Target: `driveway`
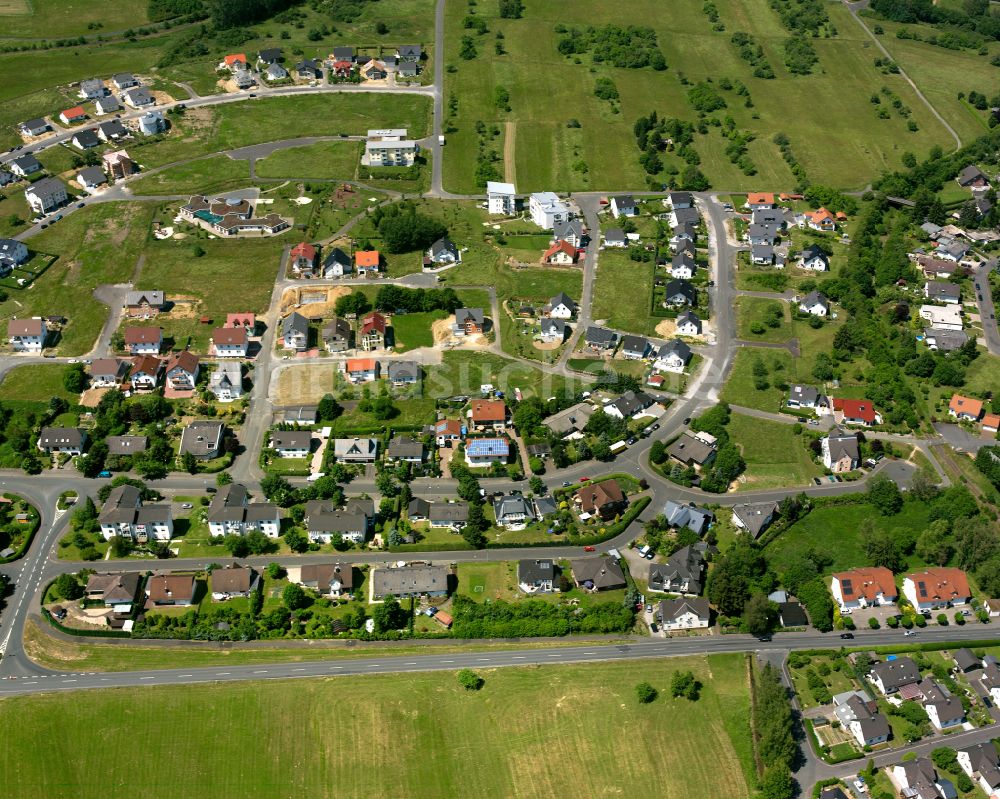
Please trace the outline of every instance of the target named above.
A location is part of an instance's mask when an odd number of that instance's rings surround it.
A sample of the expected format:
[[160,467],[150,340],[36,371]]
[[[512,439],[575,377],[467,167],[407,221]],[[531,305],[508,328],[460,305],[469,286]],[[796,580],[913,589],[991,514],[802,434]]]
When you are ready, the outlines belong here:
[[957,424],[943,423],[934,423],[934,429],[947,443],[959,452],[977,453],[982,446],[996,444],[996,439],[989,434],[975,435],[971,433]]

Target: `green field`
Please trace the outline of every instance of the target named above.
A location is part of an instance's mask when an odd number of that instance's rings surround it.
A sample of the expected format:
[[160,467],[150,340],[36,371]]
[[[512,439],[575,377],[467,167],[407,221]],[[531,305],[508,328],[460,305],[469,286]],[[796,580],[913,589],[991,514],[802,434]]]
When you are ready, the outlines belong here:
[[727,428],[732,439],[740,448],[747,467],[740,481],[738,490],[753,490],[769,488],[805,486],[813,477],[822,474],[823,469],[814,462],[802,436],[794,434],[792,425],[733,413]]
[[361,146],[358,142],[348,141],[331,141],[277,150],[267,157],[256,161],[256,173],[261,177],[319,179],[355,179],[360,162]]
[[70,367],[60,364],[27,364],[20,366],[16,366],[6,373],[0,386],[0,401],[35,401],[46,402],[53,397],[59,397],[74,405],[80,397],[67,391],[63,385],[63,377]]
[[584,388],[582,383],[559,375],[541,371],[521,362],[514,361],[488,352],[445,351],[442,364],[428,367],[424,385],[424,395],[431,397],[445,397],[462,394],[478,396],[480,385],[489,383],[506,392],[519,388],[525,397],[534,396],[545,398],[561,395],[572,396]]
[[247,162],[233,160],[224,155],[215,155],[209,157],[166,168],[151,175],[140,178],[130,183],[130,189],[134,195],[163,195],[207,193],[227,188],[246,187],[250,182]]
[[[792,186],[795,180],[771,139],[775,131],[787,134],[793,152],[814,183],[858,188],[885,169],[898,167],[904,150],[924,155],[933,145],[951,146],[951,139],[901,77],[877,72],[874,45],[839,4],[824,4],[838,36],[811,40],[820,61],[809,76],[793,76],[784,68],[782,46],[789,35],[765,0],[720,0],[716,3],[725,32],[714,31],[698,0],[672,2],[668,13],[654,0],[611,6],[590,0],[575,4],[570,14],[565,5],[543,0],[528,5],[522,20],[499,20],[493,7],[477,6],[477,16],[487,18],[490,34],[474,37],[478,57],[468,61],[458,57],[466,8],[462,3],[447,5],[446,42],[446,96],[457,95],[458,107],[450,121],[444,183],[452,191],[474,191],[473,169],[481,139],[502,158],[509,130],[514,138],[514,164],[497,164],[501,176],[507,166],[520,191],[622,189],[646,183],[631,132],[635,119],[655,109],[659,114],[696,121],[679,74],[690,84],[707,80],[742,80],[750,92],[753,108],[732,92],[724,93],[728,105],[717,116],[732,116],[737,127],[757,136],[747,147],[758,173],[748,177],[730,162],[724,151],[728,142],[715,127],[694,139],[703,171],[718,189]],[[590,54],[564,58],[557,52],[557,25],[580,25],[580,19],[590,24],[651,25],[669,69],[621,69],[593,63]],[[729,40],[734,32],[748,32],[761,44],[776,76],[774,80],[757,79]],[[911,133],[901,115],[879,120],[868,97],[885,84],[911,108],[920,130]],[[621,98],[615,106],[596,97],[592,90],[597,76],[613,79]],[[498,110],[493,98],[497,85],[508,90],[511,112]],[[477,134],[476,122],[498,125],[499,136]],[[502,31],[505,55],[494,55],[494,34]],[[579,119],[581,127],[568,127],[569,119]]]
[[606,250],[598,255],[597,278],[593,293],[592,316],[593,320],[602,320],[609,326],[619,330],[648,335],[654,334],[656,326],[662,320],[651,316],[650,311],[653,292],[653,264],[632,261],[625,253]]
[[441,310],[423,313],[401,314],[395,315],[392,321],[395,351],[400,352],[421,347],[431,347],[433,343],[432,325],[434,321],[447,318],[448,314]]
[[147,10],[148,0],[124,0],[112,3],[95,2],[91,0],[3,0],[0,4],[0,21],[3,29],[0,37],[50,37],[55,38],[90,34],[89,24],[100,23],[100,31],[115,32],[144,25],[148,22]]
[[[0,772],[9,795],[133,797],[138,787],[162,796],[286,797],[290,792],[323,796],[335,784],[338,795],[429,797],[536,797],[559,795],[650,795],[670,789],[670,795],[749,797],[746,770],[752,768],[748,739],[749,705],[744,658],[738,654],[615,664],[502,669],[483,673],[487,681],[481,692],[465,692],[451,672],[81,692],[12,699],[0,704],[0,722],[33,730],[32,736],[13,736],[0,756]],[[687,700],[668,699],[670,675],[677,669],[691,669],[703,685],[695,713]],[[633,685],[646,679],[661,691],[661,698],[646,707],[637,704]],[[108,750],[136,747],[146,755],[138,759],[107,759]],[[57,741],[74,756],[55,758],[38,740]],[[607,741],[625,739],[630,743],[609,756]],[[265,741],[268,756],[247,758],[245,753],[259,751]],[[328,707],[337,705],[339,722],[330,724]],[[103,718],[100,734],[93,733],[94,718]],[[310,746],[302,747],[302,730],[309,730]]]
[[[776,300],[753,297],[739,297],[736,302],[737,312],[737,334],[739,338],[746,341],[779,342],[787,341],[791,336],[790,314],[788,304],[780,300]],[[765,319],[769,318],[769,310],[775,306],[781,310],[781,321],[779,327],[771,327],[765,323]],[[763,325],[765,331],[758,333],[751,329],[755,322]]]

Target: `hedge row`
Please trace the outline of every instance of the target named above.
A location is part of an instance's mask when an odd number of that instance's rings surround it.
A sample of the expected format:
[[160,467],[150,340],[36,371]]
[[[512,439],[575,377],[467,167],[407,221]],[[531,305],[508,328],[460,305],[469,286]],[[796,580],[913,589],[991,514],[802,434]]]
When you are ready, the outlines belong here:
[[61,632],[71,635],[80,637],[121,638],[131,638],[131,633],[119,630],[87,629],[80,629],[70,628],[63,625],[56,619],[51,614],[47,609],[43,608],[42,613],[52,626]]
[[474,549],[460,538],[455,542],[451,543],[429,544],[418,543],[410,544],[402,544],[388,547],[390,552],[433,552],[456,551],[468,551]]
[[602,543],[615,537],[625,530],[638,515],[652,500],[648,497],[642,497],[633,504],[619,522],[609,527],[603,535],[597,535],[582,537],[576,537],[572,540],[529,542],[520,543],[514,542],[492,542],[487,544],[487,549],[548,547],[557,546],[582,546]]

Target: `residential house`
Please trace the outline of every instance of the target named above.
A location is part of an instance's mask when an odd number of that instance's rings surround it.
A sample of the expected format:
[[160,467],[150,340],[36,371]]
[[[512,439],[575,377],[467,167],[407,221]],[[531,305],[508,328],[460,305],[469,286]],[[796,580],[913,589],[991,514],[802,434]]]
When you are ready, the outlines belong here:
[[573,500],[580,512],[606,520],[615,519],[628,505],[628,501],[617,481],[614,478],[583,486],[574,493]]
[[552,244],[545,252],[543,256],[543,260],[546,264],[567,266],[575,264],[578,259],[578,251],[576,247],[566,240],[559,240]]
[[354,498],[346,502],[340,510],[326,500],[312,500],[306,503],[304,520],[309,539],[314,542],[331,543],[338,534],[344,540],[359,544],[364,542],[374,523],[375,512],[373,500],[361,498]]
[[109,455],[120,456],[130,456],[145,452],[148,446],[148,437],[144,436],[130,435],[123,435],[121,436],[108,436],[105,440],[108,447],[108,451]]
[[553,230],[556,224],[567,221],[571,216],[569,208],[554,192],[537,192],[530,195],[529,200],[529,212],[532,222],[541,228],[548,230]]
[[961,332],[964,326],[960,305],[950,304],[945,306],[923,305],[919,307],[919,316],[929,322],[931,327],[939,331],[952,331]]
[[288,581],[314,590],[322,596],[333,598],[350,597],[354,592],[353,569],[351,564],[338,563],[316,564],[289,567],[287,571]]
[[322,78],[322,70],[319,63],[316,59],[304,59],[296,64],[296,73],[299,78],[310,80],[317,80]]
[[102,143],[94,129],[87,129],[81,130],[74,134],[71,140],[72,145],[78,149],[83,151],[97,147]]
[[332,78],[346,79],[350,78],[355,68],[355,65],[352,59],[347,59],[343,60],[334,60],[329,63],[330,74]]
[[927,328],[923,331],[924,335],[924,342],[930,350],[935,351],[950,352],[961,348],[968,340],[968,336],[961,330],[948,330]]
[[385,64],[377,60],[371,59],[360,68],[360,74],[367,80],[383,80],[387,78],[388,72]]
[[155,290],[153,291],[128,291],[125,295],[125,311],[128,316],[134,318],[153,318],[160,312],[164,310],[166,304],[163,291]]
[[586,344],[593,350],[602,351],[610,350],[613,351],[617,347],[618,341],[618,334],[614,331],[604,328],[591,325],[587,327],[584,336]]
[[516,189],[514,184],[495,181],[488,181],[486,186],[487,196],[487,212],[492,215],[513,216],[516,212]]
[[60,121],[65,125],[69,125],[82,123],[87,118],[87,114],[82,106],[75,106],[61,112],[59,116]]
[[375,358],[355,358],[349,359],[344,363],[345,374],[350,381],[354,383],[360,383],[371,382],[379,379],[380,375],[380,364]]
[[377,459],[378,445],[378,440],[374,438],[339,438],[333,440],[335,460],[339,462],[352,463],[372,463]]
[[241,326],[215,328],[212,333],[210,352],[220,358],[247,358],[249,343],[249,336],[246,328]]
[[938,258],[951,261],[958,263],[962,261],[968,253],[970,246],[957,240],[947,244],[939,243],[934,252]]
[[892,767],[893,782],[902,788],[900,795],[907,799],[953,799],[958,795],[951,781],[937,774],[933,764],[928,758],[922,757],[914,760],[903,761]]
[[41,179],[27,187],[24,193],[25,199],[32,210],[38,214],[45,214],[60,207],[68,201],[68,195],[65,185],[56,178],[47,177]]
[[248,566],[241,566],[236,563],[228,566],[214,569],[210,575],[212,598],[216,601],[224,601],[232,598],[247,597],[260,585],[260,577],[255,570]]
[[521,591],[527,594],[550,593],[556,590],[555,583],[556,568],[553,559],[523,559],[518,561],[518,585]]
[[665,505],[663,513],[666,522],[670,527],[675,529],[686,528],[696,533],[700,536],[705,534],[715,519],[714,513],[709,509],[696,506],[692,503],[683,504],[670,499]]
[[503,400],[473,399],[471,403],[471,407],[468,415],[471,421],[471,429],[477,432],[501,432],[505,430],[510,419],[509,410]]
[[21,265],[29,260],[29,251],[27,247],[23,242],[9,238],[0,238],[0,271],[4,271],[9,272],[12,267]]
[[465,429],[459,420],[451,419],[441,419],[436,421],[433,427],[433,431],[436,443],[438,447],[446,447],[450,448],[464,436]]
[[219,402],[229,402],[239,399],[243,396],[243,389],[242,368],[239,363],[227,362],[218,363],[210,374],[208,389]]
[[344,319],[335,316],[324,326],[321,332],[322,339],[328,351],[333,353],[345,351],[353,346],[353,331],[349,323]]
[[880,662],[872,666],[868,678],[885,697],[897,692],[904,686],[914,686],[921,681],[921,677],[919,669],[911,658],[906,656]]
[[102,161],[103,167],[111,179],[115,181],[121,180],[129,176],[138,172],[138,166],[130,157],[127,152],[123,150],[106,153],[102,156]]
[[754,540],[758,539],[778,515],[779,507],[775,501],[764,501],[752,503],[742,503],[732,506],[732,519],[735,526],[750,535]]
[[[415,141],[407,139],[407,129],[384,129],[382,130],[369,130],[362,159],[362,165],[370,167],[409,167],[414,164],[419,147]],[[376,80],[384,78],[386,74],[385,67],[377,62],[370,62],[361,69],[361,74],[369,80]]]
[[395,387],[403,387],[418,384],[421,372],[421,367],[416,361],[410,361],[394,360],[389,362],[387,369],[387,376],[390,383]]
[[903,582],[903,594],[915,609],[921,612],[968,604],[972,596],[965,572],[960,569],[951,567],[933,567],[907,575]]
[[237,70],[246,69],[249,62],[246,55],[242,53],[226,55],[220,65],[220,68],[226,68],[235,73]]
[[139,109],[155,105],[156,99],[146,87],[139,87],[128,90],[120,97],[124,103],[132,108]]
[[628,360],[642,360],[649,354],[652,348],[648,340],[641,336],[627,334],[622,337],[622,346],[621,353],[622,357]]
[[687,466],[698,469],[704,468],[714,460],[717,450],[717,439],[704,431],[694,432],[686,429],[679,438],[667,448],[669,457]]
[[306,458],[310,456],[312,448],[312,431],[305,430],[283,431],[279,430],[272,433],[270,441],[270,446],[280,458]]
[[125,72],[114,74],[111,80],[116,89],[123,90],[135,87],[140,86],[141,82],[131,73]]
[[940,302],[951,304],[955,304],[961,302],[961,287],[954,283],[932,280],[925,283],[923,291],[924,297],[930,300]]
[[365,351],[371,351],[386,348],[386,331],[387,323],[386,319],[382,314],[373,311],[364,317],[360,322],[359,341],[361,348]]
[[689,346],[679,339],[673,339],[660,347],[653,362],[653,368],[660,371],[667,371],[677,373],[682,373],[691,359],[692,352]]
[[648,575],[648,585],[650,591],[696,596],[702,592],[705,566],[704,558],[701,551],[691,546],[685,546],[678,550],[663,564],[650,563]]
[[133,391],[138,392],[146,392],[153,391],[158,386],[163,369],[163,363],[157,356],[141,355],[133,357],[129,377],[129,382]]
[[672,277],[680,279],[689,280],[694,277],[697,270],[697,265],[693,257],[686,252],[679,252],[673,256],[668,271]]
[[166,365],[166,383],[169,388],[176,391],[192,391],[196,386],[199,373],[200,363],[198,356],[191,352],[184,350],[171,356]]
[[283,319],[281,330],[283,348],[301,351],[307,349],[309,341],[309,320],[297,312],[293,312]]
[[664,304],[673,306],[690,305],[697,305],[697,290],[688,280],[672,279],[666,285],[664,291]]
[[596,409],[592,404],[581,402],[548,417],[541,423],[556,435],[562,437],[582,431]]
[[313,245],[307,242],[300,242],[291,248],[289,255],[289,263],[294,274],[300,274],[312,275],[315,270],[317,258],[317,248]]
[[622,217],[632,217],[637,215],[638,211],[635,201],[631,195],[612,196],[609,206],[611,213],[616,220]]
[[553,234],[552,239],[553,243],[561,241],[567,242],[575,248],[580,249],[584,247],[585,243],[585,232],[582,221],[577,219],[569,219],[562,222],[556,223],[553,229]]
[[402,45],[397,48],[396,56],[400,62],[418,63],[422,57],[422,49],[420,45]]
[[697,208],[692,207],[690,208],[676,208],[672,210],[669,219],[670,227],[675,231],[689,227],[696,230],[700,224],[700,215]]
[[47,339],[47,327],[44,320],[39,317],[24,319],[12,319],[8,321],[8,340],[15,352],[41,353]]
[[752,244],[750,256],[752,264],[770,266],[775,264],[775,251],[773,245],[769,244]]
[[565,341],[570,329],[566,322],[561,319],[545,318],[540,321],[540,341],[547,344],[558,343],[560,344]]
[[676,319],[676,331],[678,335],[692,337],[702,335],[702,322],[698,315],[689,309],[680,313]]
[[174,529],[170,504],[144,505],[140,490],[133,486],[126,484],[114,487],[102,507],[98,520],[103,537],[107,540],[117,536],[141,543],[149,541],[169,541],[172,537]]
[[132,606],[137,597],[142,577],[138,572],[125,572],[108,574],[94,573],[89,575],[84,592],[84,598],[90,602],[99,602],[119,613],[131,613]]
[[532,503],[519,493],[512,493],[495,499],[493,505],[496,524],[509,530],[520,530],[535,519]]
[[85,100],[91,100],[96,99],[105,95],[107,90],[102,80],[98,78],[80,80],[79,86],[78,97]]
[[654,397],[642,391],[636,392],[628,390],[615,400],[605,405],[604,410],[608,415],[622,419],[636,418],[640,415],[653,415],[651,414],[642,414],[655,403]]
[[826,232],[831,232],[836,230],[836,219],[834,215],[824,207],[820,207],[818,210],[805,212],[803,217],[807,227],[814,230]]
[[353,260],[341,248],[332,248],[323,260],[322,273],[323,278],[343,277],[353,273]]
[[162,347],[162,329],[158,327],[126,327],[123,336],[126,351],[131,355],[158,355]]
[[833,398],[833,405],[834,417],[838,424],[858,425],[867,426],[882,424],[882,417],[869,401],[838,398]]
[[485,318],[483,309],[479,308],[458,308],[455,312],[455,322],[452,329],[454,335],[459,336],[482,334],[485,328]]
[[95,388],[115,387],[121,384],[127,375],[129,370],[130,362],[126,360],[111,358],[105,359],[95,359],[91,364],[91,386]]
[[21,178],[25,178],[34,173],[42,170],[42,165],[32,154],[26,154],[15,159],[9,163],[10,170],[15,175]]
[[828,315],[830,311],[830,304],[828,299],[820,292],[814,290],[801,299],[799,301],[798,307],[801,312],[820,317],[824,317]]
[[267,48],[258,52],[258,64],[264,66],[279,63],[282,59],[282,48]]
[[799,254],[798,264],[799,268],[805,269],[818,272],[824,272],[829,270],[829,258],[826,252],[817,244],[813,244]]
[[96,166],[90,166],[83,169],[77,173],[76,182],[84,189],[91,193],[95,193],[99,187],[107,184],[108,180],[101,168]]
[[624,248],[628,246],[628,240],[624,231],[619,228],[609,228],[604,231],[604,247]]
[[437,265],[443,265],[459,263],[461,259],[460,253],[458,247],[449,239],[445,237],[439,239],[432,244],[427,253],[427,256],[430,262]]
[[371,573],[373,599],[379,600],[391,595],[399,599],[423,596],[447,596],[450,571],[447,567],[428,564],[412,564],[399,567],[381,567],[373,569]]
[[826,413],[829,409],[829,401],[827,397],[820,394],[817,388],[801,384],[795,384],[790,387],[788,397],[786,401],[786,406],[795,409],[805,409],[814,410],[818,413]]
[[27,137],[37,137],[51,130],[51,125],[44,118],[35,118],[26,121],[18,126],[18,130],[21,135]]
[[949,415],[961,421],[968,421],[975,422],[979,420],[983,413],[983,403],[982,401],[954,394],[949,403]]
[[992,742],[985,742],[957,750],[957,761],[964,773],[990,797],[1000,793],[1000,755]]
[[690,629],[703,629],[708,627],[710,622],[710,607],[707,599],[696,597],[687,597],[675,599],[665,599],[659,603],[656,614],[657,619],[663,631],[670,631]]
[[317,424],[318,405],[299,405],[286,407],[283,411],[282,416],[282,422],[289,424],[293,424],[297,426],[313,426]]
[[594,592],[626,588],[626,581],[618,559],[602,555],[597,555],[571,560],[570,564],[575,584],[582,589]]
[[774,193],[768,192],[753,192],[747,194],[746,206],[750,211],[754,211],[764,209],[771,209],[776,207],[775,197]]
[[191,606],[194,602],[194,598],[196,587],[196,580],[194,574],[175,574],[167,572],[153,574],[148,578],[145,590],[149,603],[155,606]]
[[956,179],[960,186],[964,188],[984,188],[989,186],[989,179],[979,168],[974,165],[970,165],[961,170]]
[[466,463],[470,466],[491,466],[495,463],[506,464],[510,456],[510,445],[507,438],[478,438],[476,439],[467,439],[465,450]]
[[110,95],[100,98],[95,102],[95,109],[97,114],[103,116],[120,111],[122,107],[118,99],[114,95]]
[[424,444],[411,436],[395,436],[390,441],[386,453],[386,460],[390,462],[401,463],[421,464],[425,461],[426,451]]
[[952,695],[932,678],[927,678],[918,684],[918,688],[923,698],[923,707],[932,725],[939,731],[965,723],[965,712],[962,702]]
[[72,455],[81,455],[87,441],[87,432],[79,428],[51,427],[43,427],[40,432],[37,447],[48,454],[61,453]]
[[209,460],[219,457],[223,452],[225,432],[225,426],[223,422],[210,420],[196,420],[187,425],[182,432],[180,447],[180,454],[190,453],[197,460]]
[[[980,678],[980,683],[989,695],[991,701],[994,707],[1000,706],[1000,667],[994,657],[986,656],[985,663]],[[995,603],[997,600],[991,600]]]
[[849,613],[855,609],[895,604],[898,594],[892,572],[884,567],[861,567],[847,571],[833,574],[831,578],[831,591],[836,602],[842,613]]
[[576,314],[578,310],[578,304],[564,292],[560,292],[550,300],[544,309],[544,313],[549,317],[554,319],[571,320]]
[[878,705],[864,691],[848,691],[834,696],[834,712],[843,727],[850,731],[860,746],[865,747],[874,746],[887,741],[891,733],[887,718],[878,711]]
[[852,471],[858,468],[860,463],[860,454],[858,436],[854,433],[848,433],[836,427],[825,437],[821,441],[821,455],[823,464],[826,469],[838,474]]
[[158,110],[151,110],[140,117],[138,121],[138,128],[139,132],[146,136],[155,135],[164,131],[167,129],[167,122],[162,112]]
[[680,192],[670,192],[667,198],[670,207],[675,210],[682,209],[689,209],[694,207],[694,197],[691,192],[684,191]]
[[955,667],[961,672],[966,674],[972,671],[977,670],[983,667],[983,663],[981,659],[973,653],[971,649],[964,647],[952,653],[952,658],[955,663]]

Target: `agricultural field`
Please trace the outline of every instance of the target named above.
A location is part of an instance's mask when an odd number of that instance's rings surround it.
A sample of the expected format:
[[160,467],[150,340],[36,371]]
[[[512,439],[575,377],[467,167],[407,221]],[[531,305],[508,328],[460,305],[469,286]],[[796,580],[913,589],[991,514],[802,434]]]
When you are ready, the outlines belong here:
[[[486,683],[480,692],[463,691],[452,672],[318,680],[115,690],[46,695],[11,700],[0,705],[0,723],[26,725],[74,752],[74,758],[51,758],[29,737],[14,738],[0,757],[0,772],[11,795],[46,795],[54,799],[99,791],[109,797],[132,796],[135,786],[171,785],[189,796],[271,797],[322,792],[332,783],[345,795],[396,795],[414,797],[448,797],[473,792],[482,797],[536,796],[621,790],[630,795],[646,795],[676,786],[677,795],[749,797],[746,772],[752,768],[748,730],[749,705],[744,658],[736,654],[632,663],[504,669],[483,673]],[[669,677],[675,669],[692,670],[703,685],[695,713],[686,699],[669,699]],[[107,759],[108,744],[119,748],[137,745],[150,755],[134,763]],[[660,690],[660,699],[648,705],[637,704],[633,685],[645,679]],[[315,745],[302,749],[299,735],[289,733],[288,719],[293,716],[312,731]],[[606,756],[607,736],[631,740],[613,759]],[[343,710],[342,722],[333,727],[324,719],[332,702]],[[357,753],[374,729],[385,744]],[[111,721],[95,737],[88,720],[99,717]],[[267,740],[269,756],[247,759],[244,753],[258,749]],[[205,723],[205,707],[212,707],[212,724]]]
[[[856,189],[887,168],[899,167],[904,150],[923,155],[934,145],[951,146],[951,138],[901,77],[877,71],[875,45],[839,4],[825,4],[837,36],[811,40],[819,61],[808,76],[791,75],[784,65],[783,42],[790,36],[764,0],[716,2],[724,31],[715,31],[698,0],[673,3],[667,16],[654,0],[613,7],[586,0],[569,14],[563,4],[544,2],[528,5],[522,20],[501,20],[490,7],[477,6],[477,17],[487,19],[488,33],[472,36],[477,55],[469,61],[459,56],[466,6],[461,3],[448,4],[445,97],[456,97],[456,106],[446,121],[449,140],[444,179],[448,190],[468,192],[476,188],[472,169],[481,145],[498,154],[497,172],[516,183],[520,191],[623,189],[646,183],[632,134],[634,120],[651,112],[697,122],[687,98],[688,88],[700,81],[742,80],[749,91],[752,107],[734,92],[722,92],[727,105],[718,116],[731,116],[737,128],[755,136],[747,151],[758,172],[748,177],[724,153],[728,142],[714,126],[694,138],[702,170],[716,188],[736,189],[762,186],[789,186],[796,182],[771,137],[778,131],[787,134],[791,150],[813,182]],[[572,26],[581,18],[619,25],[652,24],[667,70],[615,68],[604,62],[592,66],[591,55],[563,56],[558,53],[559,25]],[[761,45],[776,77],[772,80],[753,77],[754,67],[742,60],[730,39],[734,32],[749,33]],[[910,108],[918,130],[908,130],[907,119],[897,113],[880,120],[868,98],[884,84]],[[620,96],[612,102],[598,98],[593,91],[597,78],[610,78]],[[510,99],[502,106],[496,100],[496,87],[503,87]],[[494,55],[495,33],[501,32],[503,55]],[[541,69],[547,80],[536,79]],[[486,125],[477,133],[477,121]]]
[[800,435],[796,435],[792,425],[774,421],[770,421],[733,413],[727,428],[734,443],[739,446],[747,467],[740,479],[738,490],[754,490],[768,488],[806,486],[812,478],[823,473],[823,469],[812,458],[805,439]]

